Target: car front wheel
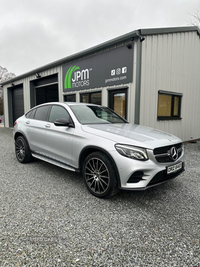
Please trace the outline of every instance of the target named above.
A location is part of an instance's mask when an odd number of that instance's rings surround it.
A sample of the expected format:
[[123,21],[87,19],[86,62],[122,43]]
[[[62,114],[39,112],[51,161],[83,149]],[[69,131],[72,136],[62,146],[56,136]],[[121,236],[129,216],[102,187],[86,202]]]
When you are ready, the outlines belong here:
[[117,193],[118,192],[117,185],[116,173],[113,165],[109,158],[104,154],[101,152],[93,152],[87,156],[84,162],[82,171],[85,183],[89,191],[95,196],[101,198],[107,198]]
[[17,159],[20,163],[27,163],[31,161],[32,161],[32,155],[31,155],[29,147],[27,142],[23,136],[19,136],[19,138],[18,136],[15,142],[15,151]]

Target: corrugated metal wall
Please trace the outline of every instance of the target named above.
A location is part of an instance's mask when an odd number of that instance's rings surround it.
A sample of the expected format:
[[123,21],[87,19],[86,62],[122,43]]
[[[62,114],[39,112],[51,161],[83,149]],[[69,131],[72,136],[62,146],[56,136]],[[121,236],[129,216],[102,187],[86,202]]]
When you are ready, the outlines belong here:
[[[21,79],[14,82],[14,86],[16,86],[20,84],[23,84],[24,106],[24,112],[26,112],[31,108],[30,91],[30,81],[36,80],[35,74],[30,76],[26,76],[28,77]],[[40,72],[41,77],[45,77],[54,74],[58,74],[58,79],[59,97],[59,101],[63,101],[62,96],[62,70],[61,66],[60,66],[53,68]],[[9,105],[4,105],[5,125],[5,127],[10,127],[12,126],[9,121],[10,114],[10,109]],[[8,84],[7,85],[3,87],[4,93],[4,103],[8,103],[8,88],[11,88],[11,86],[12,85]]]
[[[200,138],[200,107],[199,103],[200,97],[200,39],[196,32],[183,32],[181,33],[176,33],[153,35],[145,36],[145,41],[142,42],[142,64],[141,87],[140,121],[141,124],[157,128],[174,134],[180,137],[185,141],[191,139],[191,137],[195,139]],[[157,121],[158,92],[159,90],[181,93],[183,93],[181,109],[181,114],[182,120],[173,120]]]

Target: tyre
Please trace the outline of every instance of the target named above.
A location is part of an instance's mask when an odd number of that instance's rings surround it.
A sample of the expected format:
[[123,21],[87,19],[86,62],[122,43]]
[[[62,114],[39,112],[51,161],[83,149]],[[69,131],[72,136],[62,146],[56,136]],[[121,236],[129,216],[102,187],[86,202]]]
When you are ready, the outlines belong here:
[[117,193],[118,192],[117,183],[116,173],[113,165],[109,158],[104,154],[101,152],[94,152],[89,155],[86,158],[84,162],[82,172],[84,179],[86,185],[89,191],[95,196],[101,198],[107,198]]
[[29,146],[27,142],[23,136],[19,136],[19,138],[18,136],[15,142],[15,151],[17,159],[20,163],[27,163],[31,161],[32,161],[32,156],[30,151]]

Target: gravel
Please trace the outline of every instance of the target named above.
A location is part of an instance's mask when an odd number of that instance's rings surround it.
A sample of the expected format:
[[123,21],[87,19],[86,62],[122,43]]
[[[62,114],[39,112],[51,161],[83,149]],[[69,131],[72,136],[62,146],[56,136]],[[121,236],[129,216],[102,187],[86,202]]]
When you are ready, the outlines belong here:
[[138,192],[132,192],[122,191],[110,199],[104,200],[96,198],[88,192],[80,175],[51,165],[38,160],[28,164],[19,164],[15,157],[12,130],[0,127],[0,249],[0,266],[88,266],[153,266],[157,267],[166,266],[200,266],[200,142],[185,144],[186,171],[174,180],[146,191]]

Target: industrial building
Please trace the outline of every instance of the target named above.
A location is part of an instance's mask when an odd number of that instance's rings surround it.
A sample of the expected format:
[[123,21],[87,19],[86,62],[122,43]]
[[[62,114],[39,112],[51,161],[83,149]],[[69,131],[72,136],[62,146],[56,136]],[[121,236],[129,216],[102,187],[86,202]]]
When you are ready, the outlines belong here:
[[3,88],[5,127],[12,127],[17,118],[36,105],[47,102],[60,101],[86,102],[100,104],[110,107],[130,122],[148,126],[172,133],[186,141],[200,138],[200,125],[199,121],[200,107],[198,102],[200,98],[200,29],[194,25],[189,27],[182,27],[147,29],[137,30],[86,50],[51,63],[14,78],[1,84]]

